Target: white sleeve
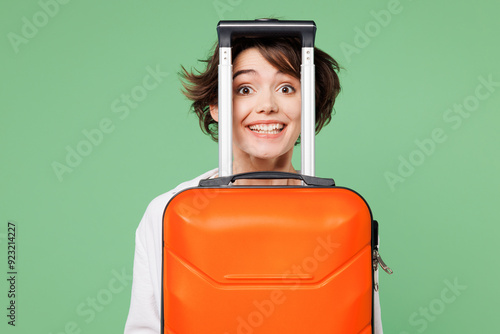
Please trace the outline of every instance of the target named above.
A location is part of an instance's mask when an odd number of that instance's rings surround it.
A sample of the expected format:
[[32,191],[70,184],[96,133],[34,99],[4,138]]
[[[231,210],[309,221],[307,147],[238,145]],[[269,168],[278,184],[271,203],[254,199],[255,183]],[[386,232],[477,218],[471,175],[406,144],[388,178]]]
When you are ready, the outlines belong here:
[[151,267],[155,267],[154,261],[148,251],[147,242],[147,230],[149,217],[148,208],[136,231],[135,244],[135,248],[131,302],[124,333],[127,334],[155,334],[160,333],[160,320],[159,307],[155,292],[154,279],[151,274]]
[[[382,324],[381,317],[380,303],[379,296],[379,292],[377,291],[375,292],[374,293],[374,333],[377,334],[383,334]],[[378,276],[378,269],[375,274],[376,275]]]

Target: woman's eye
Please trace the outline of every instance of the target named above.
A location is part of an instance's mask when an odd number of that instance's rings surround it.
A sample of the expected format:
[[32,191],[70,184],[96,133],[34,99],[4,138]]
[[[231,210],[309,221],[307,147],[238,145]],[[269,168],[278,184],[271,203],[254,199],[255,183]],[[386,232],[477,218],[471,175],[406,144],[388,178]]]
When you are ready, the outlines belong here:
[[250,87],[244,86],[242,87],[240,87],[237,92],[240,94],[245,95],[247,95],[253,92],[253,91]]
[[280,92],[286,94],[290,94],[294,92],[295,91],[294,87],[293,87],[289,85],[285,85],[280,88]]

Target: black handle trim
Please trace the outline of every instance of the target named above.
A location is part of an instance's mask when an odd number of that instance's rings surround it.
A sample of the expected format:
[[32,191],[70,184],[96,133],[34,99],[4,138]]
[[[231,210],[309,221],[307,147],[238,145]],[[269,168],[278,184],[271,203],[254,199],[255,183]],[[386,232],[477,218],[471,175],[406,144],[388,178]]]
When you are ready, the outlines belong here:
[[227,186],[231,183],[233,183],[237,180],[244,179],[296,179],[301,180],[305,183],[310,186],[325,186],[323,187],[335,186],[334,180],[330,178],[321,178],[309,176],[301,174],[284,172],[268,171],[262,171],[260,172],[253,172],[237,174],[228,176],[211,179],[205,179],[200,181],[199,184],[200,187],[208,187]]
[[302,43],[302,47],[314,47],[316,26],[314,21],[298,21],[269,19],[256,19],[258,20],[236,21],[218,21],[217,29],[219,40],[219,47],[231,47],[232,38],[241,36],[250,37],[260,37],[293,36],[301,37]]
[[372,250],[378,249],[378,241],[379,229],[379,225],[377,220],[372,220]]

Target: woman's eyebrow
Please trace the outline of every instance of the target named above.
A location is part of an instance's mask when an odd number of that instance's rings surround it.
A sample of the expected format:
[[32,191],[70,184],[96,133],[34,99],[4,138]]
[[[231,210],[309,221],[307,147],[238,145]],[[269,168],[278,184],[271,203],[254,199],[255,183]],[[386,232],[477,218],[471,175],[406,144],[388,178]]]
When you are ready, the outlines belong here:
[[233,81],[238,75],[243,74],[249,73],[252,74],[256,74],[256,71],[252,69],[248,69],[244,70],[241,70],[236,72],[233,76]]

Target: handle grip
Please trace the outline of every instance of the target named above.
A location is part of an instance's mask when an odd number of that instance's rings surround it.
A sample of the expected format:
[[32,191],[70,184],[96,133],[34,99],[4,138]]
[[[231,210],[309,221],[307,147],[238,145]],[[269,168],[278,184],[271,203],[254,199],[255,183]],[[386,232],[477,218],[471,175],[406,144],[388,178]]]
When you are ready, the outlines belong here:
[[252,21],[219,21],[217,28],[219,39],[219,47],[231,47],[231,42],[233,38],[238,36],[253,37],[262,37],[269,36],[273,37],[278,36],[297,36],[301,38],[302,42],[302,47],[314,47],[314,44],[316,28],[314,21],[296,21],[288,20],[266,19],[259,19]]
[[309,186],[321,186],[326,187],[335,186],[334,180],[330,178],[319,178],[301,174],[284,172],[270,171],[261,171],[259,172],[251,172],[238,174],[222,177],[212,179],[208,179],[200,180],[199,185],[201,187],[208,187],[227,186],[231,183],[233,183],[237,180],[246,179],[296,179],[301,180]]

